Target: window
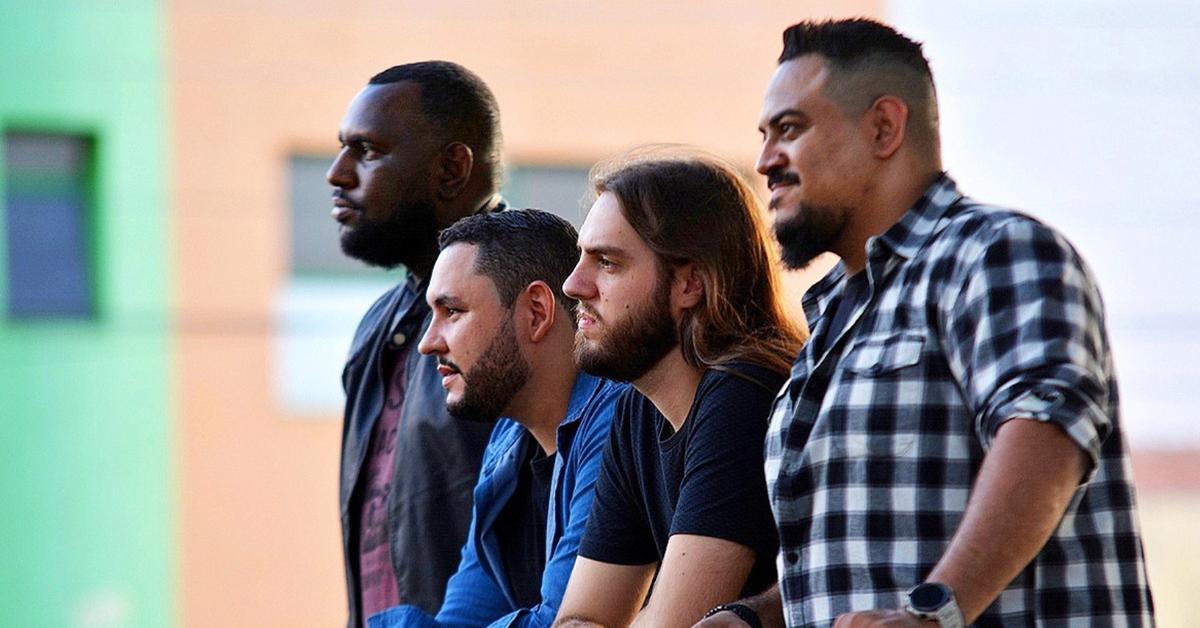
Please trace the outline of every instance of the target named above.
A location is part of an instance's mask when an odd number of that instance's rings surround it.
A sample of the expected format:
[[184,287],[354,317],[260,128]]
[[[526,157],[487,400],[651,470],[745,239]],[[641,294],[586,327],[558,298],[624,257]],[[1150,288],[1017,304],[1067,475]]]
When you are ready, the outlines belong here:
[[11,318],[88,318],[94,314],[91,227],[90,214],[92,178],[92,142],[82,136],[9,132],[4,135],[4,234],[6,257],[7,313]]
[[588,179],[589,167],[566,165],[517,165],[510,168],[504,196],[512,208],[537,208],[552,212],[569,221],[578,229],[581,225],[586,211],[584,200],[588,192]]

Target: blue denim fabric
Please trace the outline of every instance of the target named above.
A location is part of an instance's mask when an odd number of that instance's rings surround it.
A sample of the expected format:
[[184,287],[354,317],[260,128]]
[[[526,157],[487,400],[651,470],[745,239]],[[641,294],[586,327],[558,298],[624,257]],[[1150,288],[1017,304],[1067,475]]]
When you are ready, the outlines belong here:
[[510,582],[503,570],[500,545],[494,529],[495,521],[514,491],[517,482],[520,445],[533,435],[511,419],[501,419],[494,429],[484,454],[480,477],[474,491],[473,518],[458,570],[448,581],[444,605],[434,618],[412,605],[397,606],[369,617],[368,628],[416,627],[551,626],[556,615],[571,572],[591,508],[595,484],[614,412],[616,399],[626,387],[581,373],[575,381],[565,418],[557,430],[557,454],[553,468],[546,534],[546,565],[541,584],[541,603],[531,608],[517,608]]

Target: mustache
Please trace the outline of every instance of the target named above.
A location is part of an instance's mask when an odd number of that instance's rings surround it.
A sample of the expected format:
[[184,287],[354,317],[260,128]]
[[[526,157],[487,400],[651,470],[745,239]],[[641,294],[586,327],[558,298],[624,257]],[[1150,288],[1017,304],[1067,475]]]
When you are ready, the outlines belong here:
[[577,312],[576,314],[577,322],[580,315],[584,314],[596,321],[601,321],[601,318],[595,310],[588,305],[582,302],[577,302]]
[[440,366],[444,366],[450,368],[455,373],[461,374],[461,369],[456,364],[449,360],[441,357],[437,357],[437,362]]
[[799,178],[796,173],[784,170],[780,168],[771,169],[767,174],[767,181],[768,187],[773,187],[780,184],[799,184]]

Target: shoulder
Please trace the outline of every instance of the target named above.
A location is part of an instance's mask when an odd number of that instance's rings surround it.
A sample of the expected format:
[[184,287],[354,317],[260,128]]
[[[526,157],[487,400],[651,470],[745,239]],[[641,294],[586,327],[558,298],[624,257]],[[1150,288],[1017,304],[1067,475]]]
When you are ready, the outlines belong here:
[[355,355],[366,345],[377,330],[388,323],[387,318],[389,312],[393,310],[394,306],[408,294],[412,292],[409,282],[402,281],[381,295],[368,309],[361,319],[355,332],[351,348],[350,355]]
[[931,243],[931,253],[938,256],[950,256],[967,261],[976,260],[986,252],[997,247],[1011,247],[1015,252],[1031,246],[1037,251],[1048,247],[1069,252],[1075,257],[1073,246],[1058,231],[1030,215],[1019,210],[980,203],[965,197],[960,204],[960,209],[947,216],[937,235]]
[[766,426],[769,408],[778,392],[789,376],[755,365],[743,363],[735,363],[707,371],[698,390],[689,423],[699,424],[726,423],[743,427],[749,420],[754,425]]

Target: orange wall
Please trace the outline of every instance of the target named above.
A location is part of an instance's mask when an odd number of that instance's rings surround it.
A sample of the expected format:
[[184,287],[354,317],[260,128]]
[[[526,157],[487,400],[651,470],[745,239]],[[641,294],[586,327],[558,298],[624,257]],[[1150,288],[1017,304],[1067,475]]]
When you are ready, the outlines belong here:
[[590,162],[641,142],[683,142],[706,146],[750,168],[757,146],[756,122],[762,91],[773,68],[783,26],[813,15],[879,14],[877,1],[761,2],[748,9],[710,0],[593,3],[505,2],[368,2],[365,9],[283,0],[174,0],[168,3],[169,83],[174,306],[177,312],[176,369],[180,544],[179,592],[181,623],[188,626],[332,626],[345,620],[336,497],[340,417],[303,421],[287,417],[271,392],[272,303],[287,276],[286,157],[294,151],[331,152],[344,106],[373,73],[395,63],[432,58],[453,59],[476,71],[491,85],[500,101],[508,160]]

